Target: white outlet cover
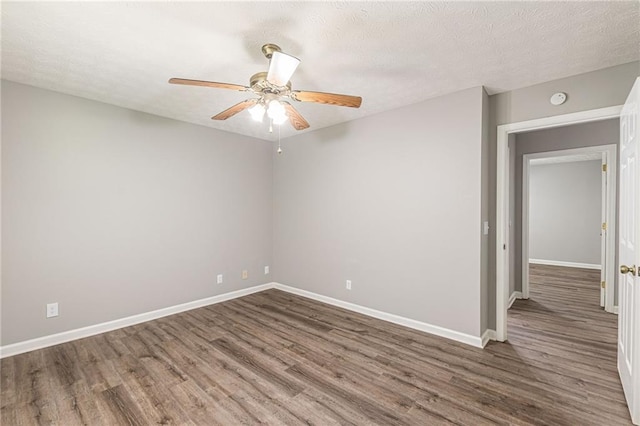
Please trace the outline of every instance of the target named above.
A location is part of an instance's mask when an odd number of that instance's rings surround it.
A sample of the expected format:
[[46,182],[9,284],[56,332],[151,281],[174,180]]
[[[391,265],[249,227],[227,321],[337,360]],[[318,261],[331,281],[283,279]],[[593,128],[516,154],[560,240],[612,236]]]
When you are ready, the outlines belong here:
[[217,284],[222,284],[223,282],[223,276],[222,274],[218,274],[217,277]]
[[46,305],[46,316],[47,318],[56,317],[59,315],[58,304],[59,303],[50,303]]
[[351,284],[352,284],[351,280],[346,280],[346,288],[347,290],[351,290]]
[[264,269],[264,274],[266,275],[270,273],[270,271],[269,266],[265,266]]

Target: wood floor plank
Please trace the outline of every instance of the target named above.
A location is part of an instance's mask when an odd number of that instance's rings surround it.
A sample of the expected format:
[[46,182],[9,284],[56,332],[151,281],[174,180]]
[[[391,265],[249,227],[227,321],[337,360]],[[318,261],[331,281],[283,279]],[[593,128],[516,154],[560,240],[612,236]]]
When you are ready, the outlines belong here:
[[631,425],[616,368],[617,317],[599,308],[599,271],[531,264],[530,300],[517,300],[508,313],[509,342],[491,342],[482,350],[277,290],[270,290],[68,343],[4,359],[0,363],[0,420],[3,425],[72,424],[111,425],[117,424],[272,425],[418,425]]
[[172,387],[169,389],[176,403],[188,413],[192,422],[196,424],[203,424],[220,425],[231,424],[235,419],[234,415],[222,409],[218,404],[216,400],[211,399],[210,395],[208,394],[194,382],[190,381],[186,381]]
[[119,385],[108,389],[100,393],[100,394],[109,407],[110,408],[110,412],[117,420],[118,425],[119,424],[136,426],[150,424],[150,420],[145,417],[127,388],[123,385]]
[[285,392],[290,396],[294,396],[303,390],[303,387],[296,381],[291,380],[287,377],[281,374],[280,371],[270,369],[265,362],[257,360],[251,353],[225,338],[220,338],[211,342],[212,346],[253,373],[259,376]]

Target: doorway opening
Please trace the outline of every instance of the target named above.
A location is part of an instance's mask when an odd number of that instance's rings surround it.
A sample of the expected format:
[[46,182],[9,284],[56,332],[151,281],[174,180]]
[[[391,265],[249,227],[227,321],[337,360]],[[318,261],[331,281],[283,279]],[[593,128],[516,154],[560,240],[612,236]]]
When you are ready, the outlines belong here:
[[[530,264],[599,270],[600,306],[607,312],[615,313],[616,243],[616,185],[617,145],[611,144],[547,152],[524,154],[522,164],[521,265],[521,297],[528,300],[530,291]],[[618,119],[613,123],[618,127]]]
[[[513,255],[511,251],[510,231],[512,223],[510,219],[511,189],[509,184],[510,170],[509,139],[513,140],[515,134],[536,130],[547,129],[610,119],[619,118],[622,109],[621,105],[606,108],[550,117],[498,126],[497,133],[497,174],[496,237],[496,340],[504,342],[507,338],[507,311],[511,294],[509,284],[513,271],[509,258]],[[605,264],[606,276],[615,277],[615,271],[609,273],[609,268],[613,269],[615,265],[615,257]],[[611,252],[615,253],[615,238],[612,247]],[[615,210],[609,213],[615,216]],[[609,233],[615,237],[614,232]]]

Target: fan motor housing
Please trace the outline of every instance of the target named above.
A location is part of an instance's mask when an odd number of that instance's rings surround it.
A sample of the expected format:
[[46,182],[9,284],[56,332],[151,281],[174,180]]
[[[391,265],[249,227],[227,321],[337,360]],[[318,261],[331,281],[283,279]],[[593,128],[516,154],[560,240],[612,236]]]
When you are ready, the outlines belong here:
[[258,93],[264,93],[285,94],[291,90],[291,82],[289,81],[286,86],[276,86],[272,84],[267,81],[267,72],[260,72],[253,75],[250,79],[250,85],[251,89]]

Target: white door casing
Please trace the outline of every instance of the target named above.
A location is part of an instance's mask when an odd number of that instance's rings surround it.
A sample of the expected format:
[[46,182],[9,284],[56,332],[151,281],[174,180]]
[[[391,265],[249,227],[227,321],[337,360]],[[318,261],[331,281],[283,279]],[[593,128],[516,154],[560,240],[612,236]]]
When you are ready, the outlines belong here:
[[558,159],[565,162],[599,160],[608,167],[602,169],[601,188],[602,205],[601,210],[601,222],[607,224],[606,229],[600,228],[601,236],[601,281],[606,282],[606,287],[601,287],[601,305],[608,312],[614,313],[615,295],[615,279],[617,272],[615,266],[616,238],[615,233],[610,230],[615,230],[617,213],[616,202],[616,186],[617,144],[602,145],[527,154],[523,155],[522,194],[522,244],[520,248],[522,255],[522,298],[529,298],[529,270],[527,266],[530,260],[529,247],[530,168],[533,164],[549,164],[556,163]]
[[636,271],[640,265],[640,248],[637,244],[640,240],[640,174],[638,170],[638,155],[640,151],[640,130],[638,126],[640,119],[640,78],[637,78],[622,111],[620,119],[620,194],[619,223],[619,264],[635,268],[635,272],[619,273],[619,286],[618,357],[618,368],[625,395],[634,424],[640,424],[640,283]]
[[507,340],[507,311],[509,267],[506,253],[508,217],[509,195],[506,181],[509,177],[509,158],[507,152],[509,134],[533,130],[557,127],[568,125],[609,119],[619,117],[622,106],[614,106],[548,117],[521,122],[499,125],[497,129],[496,208],[495,246],[496,266],[496,312],[496,341],[503,341]]
[[[608,161],[614,161],[614,159],[607,159],[607,154],[606,152],[602,154],[602,161],[601,198],[601,219],[602,223],[607,223],[607,195],[608,177],[606,171]],[[601,257],[600,263],[601,267],[601,283],[606,283],[607,279],[606,275],[609,265],[607,265],[607,235],[610,231],[605,227],[603,226],[600,233],[601,251],[600,249]],[[605,308],[606,300],[605,287],[601,285],[600,296],[600,306]],[[608,284],[613,288],[613,281]]]

